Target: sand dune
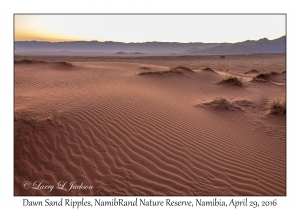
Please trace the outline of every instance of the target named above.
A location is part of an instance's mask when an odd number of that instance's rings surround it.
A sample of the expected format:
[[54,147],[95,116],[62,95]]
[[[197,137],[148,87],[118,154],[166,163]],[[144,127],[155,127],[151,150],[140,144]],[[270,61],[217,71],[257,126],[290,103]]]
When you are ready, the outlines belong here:
[[[183,69],[181,74],[153,74],[139,75],[140,72],[152,71],[159,72],[168,71],[169,67],[150,64],[83,61],[85,62],[70,62],[73,66],[62,63],[15,63],[15,94],[14,191],[15,195],[237,195],[286,195],[286,122],[285,115],[270,115],[269,103],[278,98],[285,99],[285,74],[275,75],[274,84],[252,80],[255,74],[231,73],[243,76],[243,87],[227,84],[217,84],[228,73],[219,69],[187,71]],[[55,184],[61,181],[75,181],[79,184],[92,185],[92,189],[66,191],[55,189],[50,193],[46,190],[22,189],[23,181],[32,181],[41,180],[46,184]],[[219,103],[216,98],[224,98],[228,104]],[[150,68],[140,68],[145,65]]]

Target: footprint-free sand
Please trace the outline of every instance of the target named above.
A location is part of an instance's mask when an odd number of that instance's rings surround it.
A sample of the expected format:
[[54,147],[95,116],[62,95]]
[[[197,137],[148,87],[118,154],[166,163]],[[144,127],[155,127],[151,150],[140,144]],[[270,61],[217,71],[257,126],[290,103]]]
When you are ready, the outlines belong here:
[[[286,195],[286,114],[273,115],[270,111],[270,103],[277,99],[286,100],[286,80],[285,63],[285,54],[268,54],[266,55],[250,55],[228,56],[224,59],[214,56],[185,56],[126,58],[42,57],[28,58],[15,56],[14,75],[14,195],[189,195]],[[73,189],[69,190],[23,189],[24,181],[34,182],[39,181],[44,185],[56,185],[62,181],[67,182],[66,187],[72,182],[93,187],[86,189]],[[242,79],[243,86],[220,82],[229,75]],[[271,75],[265,80],[252,80],[258,73],[275,70],[279,73]],[[175,67],[183,64],[193,72],[181,67],[175,72],[167,72],[170,66]],[[142,72],[165,72],[163,73],[138,75]],[[227,103],[218,103],[220,98]],[[208,66],[212,70],[201,70]],[[33,62],[21,61],[27,58]]]

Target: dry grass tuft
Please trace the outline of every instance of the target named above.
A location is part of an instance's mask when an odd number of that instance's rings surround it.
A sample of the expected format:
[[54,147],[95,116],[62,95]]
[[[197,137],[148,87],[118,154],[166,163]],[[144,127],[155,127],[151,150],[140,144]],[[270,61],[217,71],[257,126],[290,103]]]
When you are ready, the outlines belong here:
[[206,71],[213,71],[211,68],[207,67],[202,70]]
[[183,71],[181,70],[189,71],[195,73],[194,70],[191,70],[193,69],[185,65],[175,65],[177,66],[169,67],[171,71],[176,71],[174,72],[179,71]]
[[24,125],[28,125],[36,129],[41,129],[45,127],[50,125],[54,125],[54,122],[57,117],[58,116],[54,116],[47,114],[39,114],[31,112],[15,112],[14,117],[15,126],[16,125],[20,126]]
[[40,63],[47,63],[43,61],[32,60],[28,59],[22,59],[24,60],[14,61],[14,64],[18,64],[25,63],[29,64]]
[[261,73],[254,77],[253,79],[256,80],[263,80],[271,76],[272,76],[280,74],[279,72],[275,71],[271,71],[267,72]]
[[239,86],[243,86],[242,77],[239,78],[235,76],[229,75],[226,74],[226,76],[221,82],[234,84],[235,85]]
[[274,75],[281,74],[277,71],[270,71],[269,73],[270,75]]
[[282,100],[278,98],[277,99],[272,101],[270,104],[270,112],[273,114],[277,115],[282,114],[286,114],[286,103],[285,99],[284,101],[280,101]]
[[206,105],[210,105],[211,108],[218,109],[218,108],[230,110],[239,110],[243,111],[243,109],[238,106],[234,103],[229,102],[229,101],[222,97],[216,97],[218,98],[214,98],[214,100],[203,104]]
[[176,69],[178,68],[170,70],[163,71],[163,73],[172,73],[183,74],[183,71],[180,69]]
[[253,70],[250,70],[244,73],[245,74],[255,74],[259,73],[259,71],[255,69],[251,69]]
[[154,71],[140,72],[139,75],[155,74],[161,75],[166,74],[171,74],[169,73],[173,74],[177,73],[178,74],[183,74],[183,71],[179,69],[169,69],[171,70],[159,71]]
[[143,69],[151,69],[151,67],[145,66],[141,66],[138,68]]
[[[183,70],[194,72],[193,70],[185,66],[180,65],[180,66],[173,67],[169,67],[169,70],[161,71],[154,71],[140,72],[139,75],[156,74],[160,75],[167,74],[183,74]],[[144,67],[143,69],[145,69]]]
[[217,97],[216,99],[215,97],[213,103],[216,104],[217,104],[226,108],[228,108],[231,103],[229,102],[224,98]]
[[145,72],[141,72],[137,75],[141,75],[154,74],[163,75],[163,72],[161,71],[149,71]]
[[218,74],[218,73],[209,67],[205,67],[207,68],[202,69],[202,71],[211,72]]
[[73,64],[68,62],[63,61],[61,62],[57,62],[57,64],[59,64],[69,67],[73,67],[74,65]]
[[270,74],[266,73],[261,73],[259,74],[252,79],[256,80],[263,80],[270,76]]

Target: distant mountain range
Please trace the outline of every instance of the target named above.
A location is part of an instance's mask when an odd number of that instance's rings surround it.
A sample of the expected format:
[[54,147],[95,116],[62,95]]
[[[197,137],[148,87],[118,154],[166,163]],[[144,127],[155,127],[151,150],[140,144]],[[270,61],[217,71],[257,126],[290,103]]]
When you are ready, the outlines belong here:
[[218,55],[239,54],[262,53],[286,53],[286,36],[283,36],[277,39],[271,40],[264,38],[256,41],[252,40],[248,40],[243,42],[233,43],[188,43],[166,42],[156,42],[134,43],[127,43],[107,41],[107,42],[89,41],[57,42],[22,41],[15,41],[15,55],[31,55],[35,54],[40,55],[100,55],[104,54],[113,55],[124,55],[129,54],[136,55],[140,54],[145,55],[157,54],[188,55]]
[[190,54],[198,55],[197,54],[203,55],[230,54],[239,54],[260,53],[285,53],[286,51],[286,36],[284,36],[274,40],[269,40],[266,38],[261,39],[257,41],[251,41],[249,40],[242,42],[231,44],[221,44],[217,46],[202,50],[189,51],[189,55]]

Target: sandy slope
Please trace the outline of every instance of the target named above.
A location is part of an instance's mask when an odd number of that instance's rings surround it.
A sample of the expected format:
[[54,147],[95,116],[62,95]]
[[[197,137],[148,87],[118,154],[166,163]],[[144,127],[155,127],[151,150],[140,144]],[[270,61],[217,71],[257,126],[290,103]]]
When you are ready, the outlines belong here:
[[[14,181],[15,195],[286,195],[286,122],[285,115],[274,116],[269,113],[268,104],[276,98],[285,99],[285,74],[275,75],[267,81],[251,81],[255,74],[235,74],[243,76],[244,87],[227,84],[217,84],[226,75],[225,71],[198,71],[193,72],[183,71],[183,74],[139,75],[137,73],[150,70],[140,68],[141,64],[110,62],[72,62],[73,67],[55,63],[41,63],[15,64],[15,134],[14,151],[15,161]],[[23,181],[43,181],[43,185],[56,185],[61,181],[77,181],[77,184],[92,185],[92,189],[67,191],[55,189],[51,192],[47,190],[22,189]],[[223,97],[234,104],[233,108],[226,109],[209,102],[218,97]],[[147,64],[151,71],[163,71],[169,68]]]

